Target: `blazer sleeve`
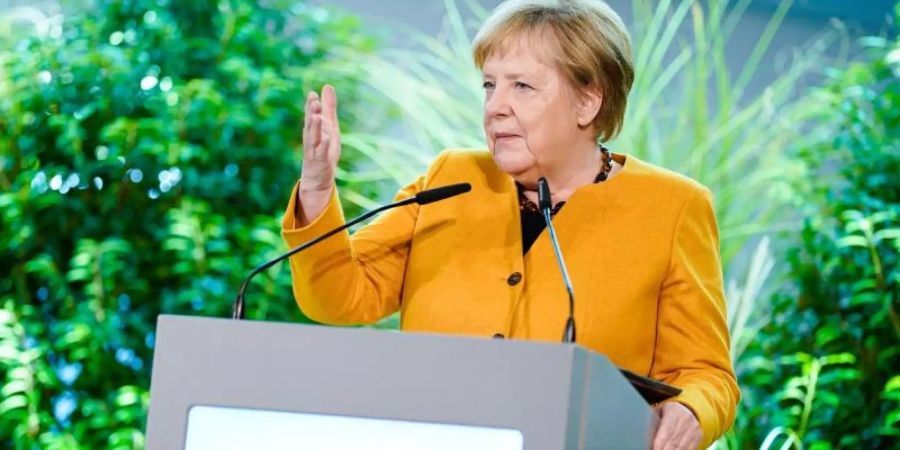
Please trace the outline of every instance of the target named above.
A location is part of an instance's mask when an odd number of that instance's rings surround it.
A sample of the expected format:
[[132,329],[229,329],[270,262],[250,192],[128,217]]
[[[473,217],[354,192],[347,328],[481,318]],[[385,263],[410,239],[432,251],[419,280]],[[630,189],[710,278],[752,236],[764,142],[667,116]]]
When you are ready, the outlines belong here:
[[706,448],[731,427],[740,395],[730,356],[730,340],[727,322],[722,270],[719,254],[719,240],[711,193],[704,187],[694,192],[686,202],[676,223],[672,245],[670,266],[660,294],[657,330],[657,342],[650,376],[683,389],[682,393],[669,401],[681,402],[693,411],[700,423],[703,433],[701,448]]
[[[293,292],[296,301],[305,315],[318,322],[337,325],[374,323],[398,310],[408,254],[419,210],[415,203],[387,211],[351,235],[347,231],[337,234],[290,258]],[[324,211],[311,223],[303,227],[297,227],[297,217],[299,182],[294,188],[282,221],[282,236],[289,247],[297,246],[345,223],[336,187]],[[396,193],[395,199],[408,198],[425,189],[431,174],[438,169],[446,157],[444,152],[433,163],[428,173]]]

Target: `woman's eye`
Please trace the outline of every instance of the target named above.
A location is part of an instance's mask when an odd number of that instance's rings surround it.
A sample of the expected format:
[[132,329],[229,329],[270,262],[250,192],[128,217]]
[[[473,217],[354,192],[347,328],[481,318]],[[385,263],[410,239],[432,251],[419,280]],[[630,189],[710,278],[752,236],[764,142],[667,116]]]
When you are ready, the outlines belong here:
[[531,86],[528,85],[522,82],[515,82],[514,85],[516,89],[531,89]]
[[494,85],[493,82],[487,81],[486,80],[483,84],[483,88],[487,90],[493,89]]

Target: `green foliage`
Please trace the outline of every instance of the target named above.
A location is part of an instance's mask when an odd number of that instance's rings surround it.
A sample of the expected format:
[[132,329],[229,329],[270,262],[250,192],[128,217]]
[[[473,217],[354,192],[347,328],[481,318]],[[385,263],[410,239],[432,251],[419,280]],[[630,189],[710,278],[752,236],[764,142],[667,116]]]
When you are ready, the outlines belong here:
[[[348,62],[330,50],[337,47],[363,53],[372,48],[355,19],[302,3],[274,6],[251,0],[196,1],[98,0],[63,18],[49,18],[26,33],[22,26],[0,36],[0,228],[0,448],[35,449],[142,448],[156,315],[163,313],[227,316],[234,293],[246,271],[282,249],[279,219],[299,171],[300,126],[305,91],[333,82],[348,104],[359,98],[358,80],[343,69]],[[248,316],[303,321],[292,299],[287,267],[258,276],[248,293]],[[352,173],[361,158],[349,150],[342,162],[342,173]],[[359,121],[351,108],[342,118],[344,129],[353,129]],[[370,103],[366,120],[379,116]],[[367,196],[370,188],[347,189]],[[338,181],[353,188],[354,179]]]
[[802,215],[803,228],[785,255],[789,269],[789,285],[773,298],[771,320],[756,336],[744,364],[739,367],[745,400],[732,441],[733,447],[749,448],[758,441],[768,448],[893,448],[900,440],[900,396],[897,376],[900,372],[900,268],[900,49],[900,41],[872,37],[863,40],[869,51],[866,61],[832,72],[829,87],[815,91],[809,99],[815,122],[807,139],[800,141],[795,153],[804,164],[803,177],[797,182],[795,204]]
[[[783,437],[785,441],[781,445],[795,445],[802,448],[803,439],[810,441],[810,448],[831,448],[831,442],[826,439],[830,436],[814,436],[807,431],[820,429],[832,419],[829,414],[840,407],[840,399],[837,392],[846,387],[846,381],[858,380],[860,373],[852,366],[857,359],[850,353],[836,354],[815,358],[804,353],[781,358],[779,364],[800,372],[786,379],[783,383],[783,391],[778,393],[775,398],[782,407],[774,412],[777,422],[782,424],[768,433],[759,448],[764,449],[772,448]],[[841,444],[858,444],[858,442],[841,442]]]

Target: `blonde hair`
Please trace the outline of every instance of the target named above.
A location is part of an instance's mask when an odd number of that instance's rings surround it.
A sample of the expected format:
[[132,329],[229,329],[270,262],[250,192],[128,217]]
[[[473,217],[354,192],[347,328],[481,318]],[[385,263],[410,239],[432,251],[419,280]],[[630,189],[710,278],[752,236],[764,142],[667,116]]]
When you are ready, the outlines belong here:
[[484,24],[476,36],[474,42],[473,54],[476,66],[482,70],[485,61],[491,54],[510,42],[511,38],[552,36],[544,42],[559,67],[578,92],[588,88],[598,88],[603,98],[600,109],[592,123],[598,134],[598,139],[608,141],[615,137],[622,128],[628,97],[634,78],[631,44],[630,38],[620,17],[603,0],[508,0],[498,6]]

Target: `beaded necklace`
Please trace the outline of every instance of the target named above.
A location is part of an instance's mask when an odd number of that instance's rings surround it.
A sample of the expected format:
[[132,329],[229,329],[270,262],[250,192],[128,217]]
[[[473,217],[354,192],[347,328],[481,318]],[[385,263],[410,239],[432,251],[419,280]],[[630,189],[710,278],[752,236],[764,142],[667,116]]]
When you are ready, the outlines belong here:
[[[612,160],[609,150],[600,143],[599,148],[601,155],[602,162],[600,171],[594,180],[594,183],[603,182],[607,180],[612,168],[611,164]],[[520,211],[527,214],[540,215],[541,213],[537,205],[526,197],[524,193],[524,187],[516,181],[518,194]],[[553,206],[551,210],[551,216],[555,216],[565,203],[565,200]]]

